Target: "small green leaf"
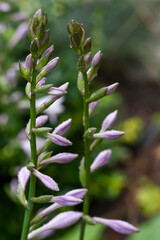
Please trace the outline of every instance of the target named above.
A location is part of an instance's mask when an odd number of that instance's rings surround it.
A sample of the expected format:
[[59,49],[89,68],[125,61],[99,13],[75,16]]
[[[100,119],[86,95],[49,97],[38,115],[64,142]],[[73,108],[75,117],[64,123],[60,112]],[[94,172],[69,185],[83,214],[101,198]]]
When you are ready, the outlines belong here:
[[42,195],[44,196],[36,197],[31,198],[32,202],[39,203],[49,203],[53,196],[54,195]]
[[97,223],[88,215],[83,215],[83,217],[82,217],[87,224],[91,225],[95,225]]
[[103,87],[105,88],[102,88],[93,93],[86,102],[89,103],[96,101],[100,99],[106,95],[107,91],[107,87]]
[[36,134],[37,135],[44,135],[52,130],[52,128],[44,127],[40,127],[42,128],[32,128],[32,132]]
[[88,128],[88,130],[84,133],[83,137],[86,139],[90,140],[93,139],[93,134],[95,133],[96,129],[97,128]]
[[81,72],[79,70],[77,81],[77,86],[82,95],[84,95],[84,80]]
[[80,163],[79,170],[79,178],[82,186],[85,187],[86,177],[85,161],[84,157],[83,157]]
[[35,93],[47,93],[49,89],[54,85],[51,84],[46,84],[48,85],[44,85],[39,87],[35,89],[34,90]]
[[17,191],[17,196],[21,204],[26,208],[27,208],[27,202],[25,194],[22,187],[20,183],[19,183]]

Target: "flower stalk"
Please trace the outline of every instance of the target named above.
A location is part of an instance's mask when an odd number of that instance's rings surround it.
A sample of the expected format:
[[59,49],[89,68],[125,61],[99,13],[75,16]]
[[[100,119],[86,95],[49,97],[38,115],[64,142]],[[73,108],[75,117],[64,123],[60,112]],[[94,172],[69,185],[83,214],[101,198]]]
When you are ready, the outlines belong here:
[[[33,68],[33,72],[31,86],[31,90],[30,109],[30,120],[31,118],[30,125],[30,138],[31,156],[31,160],[33,164],[37,167],[37,161],[36,142],[36,138],[35,134],[31,131],[31,129],[36,127],[36,113],[35,98],[35,94],[33,90],[35,89],[36,85],[36,76],[37,72],[35,68],[37,63],[37,58],[34,58]],[[26,210],[25,209],[25,213],[23,225],[21,237],[21,240],[26,240],[28,234],[31,216],[33,205],[33,201],[32,203],[31,198],[35,196],[36,182],[36,178],[32,173],[30,177],[30,182],[28,200],[28,206]]]
[[[83,212],[84,215],[88,215],[89,211],[89,204],[90,198],[89,200],[90,188],[90,140],[84,137],[84,149],[85,161],[86,177],[85,188],[88,190],[86,195],[84,199]],[[89,105],[87,101],[87,100],[89,97],[89,85],[86,71],[85,67],[80,67],[79,70],[81,71],[84,81],[84,90],[83,103],[83,107],[84,125],[84,134],[88,130],[90,126],[89,119]],[[84,236],[86,222],[82,219],[81,225],[80,240],[83,240]]]

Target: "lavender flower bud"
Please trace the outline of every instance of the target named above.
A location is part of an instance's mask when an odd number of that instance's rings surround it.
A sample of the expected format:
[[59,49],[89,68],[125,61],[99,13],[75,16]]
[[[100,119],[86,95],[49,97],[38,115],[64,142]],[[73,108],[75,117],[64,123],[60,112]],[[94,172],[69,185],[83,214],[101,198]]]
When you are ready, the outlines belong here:
[[24,192],[25,190],[25,188],[30,176],[30,171],[26,168],[28,167],[22,167],[18,173],[18,181],[21,185]]
[[62,164],[67,163],[72,161],[79,156],[77,155],[79,154],[65,153],[62,153],[58,154],[49,158],[40,162],[42,163],[40,164],[44,165],[52,163],[58,163]]
[[43,52],[48,44],[49,40],[49,30],[46,30],[44,33],[43,39],[41,41],[41,51],[39,52]]
[[42,115],[36,118],[36,128],[39,128],[45,124],[48,120],[48,116],[46,115]]
[[101,101],[99,100],[92,102],[89,104],[89,115],[90,117],[93,111],[99,103]]
[[84,54],[88,53],[89,51],[90,53],[91,47],[91,37],[87,38],[84,44],[83,50],[84,48]]
[[64,90],[62,91],[67,91],[68,90],[69,82],[66,82],[66,83],[60,86],[59,89]]
[[70,128],[72,119],[69,119],[65,121],[60,124],[54,129],[53,133],[60,135],[62,135],[66,132],[68,132],[66,131]]
[[44,67],[48,62],[51,57],[52,54],[54,50],[54,46],[53,45],[47,49],[43,52],[40,60],[36,67],[36,69],[37,71]]
[[57,58],[52,59],[41,71],[38,75],[36,79],[37,83],[38,82],[44,77],[48,74],[54,69],[55,69],[58,64],[59,61],[59,57],[55,57]]
[[30,52],[31,52],[33,57],[37,57],[38,53],[39,53],[40,45],[38,38],[34,38],[32,42],[31,43],[30,48]]
[[90,64],[92,60],[92,56],[91,52],[89,52],[85,54],[83,58],[85,64],[88,65]]
[[111,228],[117,232],[121,233],[122,234],[130,234],[135,233],[139,231],[137,228],[125,221],[119,220],[106,219],[97,217],[93,217],[93,220],[98,223],[105,225],[106,225]]
[[51,45],[50,47],[45,50],[42,54],[42,58],[50,57],[48,58],[50,58],[54,50],[54,45]]
[[111,150],[105,150],[101,152],[100,152],[93,162],[90,168],[90,169],[92,173],[97,169],[103,166],[108,163],[109,160],[112,152]]
[[31,79],[28,72],[24,66],[22,65],[20,61],[19,62],[19,69],[23,77],[30,82],[31,82]]
[[48,133],[47,136],[51,141],[57,145],[64,146],[69,146],[73,144],[67,139],[57,134],[53,133],[52,134]]
[[26,69],[29,73],[30,74],[33,68],[33,66],[32,55],[30,54],[26,57],[25,64]]
[[84,188],[80,188],[82,189],[78,189],[72,190],[66,193],[65,195],[69,196],[73,196],[73,197],[82,199],[84,197],[88,190]]
[[50,177],[46,175],[41,173],[37,170],[36,169],[32,169],[32,171],[31,171],[33,175],[34,175],[48,188],[54,191],[59,191],[59,189],[57,183]]
[[84,202],[80,199],[72,196],[63,195],[61,196],[52,197],[51,202],[53,202],[57,203],[62,206],[73,206],[78,204],[82,202]]
[[45,85],[47,79],[45,77],[43,78],[36,84],[36,88],[40,87],[44,85]]
[[[31,224],[33,224],[39,221],[44,218],[44,217],[48,215],[52,212],[61,207],[63,207],[57,203],[55,203],[50,206],[46,208],[40,212],[38,214],[32,221]],[[72,190],[66,193],[65,195],[67,196],[71,196],[73,197],[82,199],[85,195],[87,191],[87,189],[83,188],[82,189],[78,189]],[[77,205],[77,203],[74,204]]]
[[59,96],[60,97],[66,94],[67,92],[63,90],[59,89],[61,88],[51,87],[48,92],[48,94],[55,96]]
[[122,136],[123,134],[124,136],[124,132],[115,130],[108,130],[110,131],[100,132],[95,134],[92,136],[96,139],[116,139]]
[[92,61],[93,68],[95,68],[99,67],[102,56],[102,55],[101,51],[98,51],[93,58]]
[[101,128],[100,132],[104,132],[106,129],[111,128],[115,121],[117,117],[118,112],[116,109],[115,111],[109,114],[104,120],[101,126]]
[[109,95],[115,91],[119,85],[119,83],[117,82],[107,87],[107,94],[105,95]]
[[28,239],[32,239],[33,238],[42,232],[43,232],[50,229],[59,229],[68,227],[74,224],[82,217],[82,213],[80,212],[68,211],[59,214],[46,224],[39,228],[35,230],[28,234]]

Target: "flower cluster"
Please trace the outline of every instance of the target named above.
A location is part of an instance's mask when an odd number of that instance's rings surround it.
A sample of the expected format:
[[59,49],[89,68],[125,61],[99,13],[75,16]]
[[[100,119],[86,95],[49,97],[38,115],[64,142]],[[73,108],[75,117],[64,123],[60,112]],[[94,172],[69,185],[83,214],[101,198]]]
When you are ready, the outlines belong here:
[[[53,45],[46,49],[49,39],[49,30],[46,30],[47,19],[47,15],[40,10],[38,10],[30,21],[29,28],[29,36],[31,41],[30,50],[30,54],[26,57],[25,64],[19,63],[20,72],[27,81],[26,88],[25,87],[26,94],[30,102],[30,119],[26,127],[25,133],[30,143],[31,155],[31,160],[27,166],[23,166],[18,173],[18,184],[17,195],[22,205],[26,208],[24,222],[21,239],[24,240],[32,238],[41,232],[51,229],[55,229],[69,226],[79,219],[82,214],[77,212],[67,224],[66,220],[70,214],[64,211],[64,215],[58,215],[51,221],[42,226],[41,226],[45,218],[55,210],[64,206],[73,206],[81,203],[83,198],[87,191],[85,188],[78,189],[70,191],[63,195],[53,196],[55,195],[44,195],[36,197],[35,194],[35,189],[36,179],[38,179],[48,188],[53,191],[59,191],[58,185],[54,179],[47,175],[41,172],[41,169],[52,163],[64,164],[72,161],[77,158],[77,154],[65,152],[54,155],[48,151],[51,144],[53,143],[60,146],[70,146],[72,144],[64,135],[70,127],[71,123],[71,119],[66,120],[60,124],[54,129],[44,126],[48,120],[48,116],[41,113],[48,108],[56,101],[61,98],[67,93],[68,83],[62,85],[57,87],[52,84],[46,84],[46,77],[51,71],[55,69],[59,61],[58,57],[51,59],[52,54],[54,50],[54,46]],[[42,211],[41,211],[31,220],[31,211],[34,203],[51,203],[51,205]],[[39,94],[47,94],[47,99],[36,108],[36,96]],[[41,136],[47,139],[38,149],[36,143],[36,136]],[[28,201],[26,197],[26,185],[30,178],[29,194]],[[61,222],[61,218],[64,218],[65,224]]]
[[[48,116],[41,113],[49,108],[54,102],[61,98],[67,93],[68,83],[62,85],[57,87],[52,84],[46,84],[46,76],[57,67],[59,60],[58,56],[50,60],[54,50],[54,46],[47,47],[49,39],[49,30],[46,30],[47,19],[47,15],[40,10],[38,10],[30,21],[29,28],[29,36],[31,41],[30,50],[30,54],[26,57],[25,64],[19,63],[20,72],[27,81],[25,92],[30,102],[30,119],[26,127],[25,133],[30,143],[31,155],[31,160],[27,166],[23,166],[18,174],[18,189],[17,194],[22,205],[26,208],[23,227],[22,231],[21,240],[32,239],[40,235],[44,237],[58,229],[69,227],[81,219],[82,223],[81,234],[80,239],[83,240],[84,236],[85,223],[93,225],[97,223],[103,224],[122,234],[130,234],[138,231],[138,229],[125,221],[100,218],[101,217],[89,217],[89,197],[90,175],[91,173],[108,163],[112,153],[111,149],[107,149],[100,152],[90,165],[90,154],[103,139],[116,139],[122,136],[124,132],[111,129],[117,117],[117,111],[112,112],[106,117],[102,123],[100,131],[96,133],[96,128],[90,127],[89,119],[93,111],[103,97],[108,95],[115,91],[118,86],[118,82],[109,86],[101,88],[90,95],[90,83],[97,75],[101,60],[102,54],[99,50],[92,59],[91,46],[91,38],[86,38],[86,33],[83,26],[72,20],[68,27],[68,31],[70,35],[71,42],[71,46],[79,56],[78,65],[79,72],[78,77],[78,87],[83,97],[84,105],[84,114],[83,118],[84,128],[84,139],[85,153],[80,165],[80,178],[83,188],[73,190],[59,196],[49,195],[35,196],[35,189],[37,177],[47,188],[53,191],[59,191],[59,187],[55,180],[40,171],[48,165],[54,163],[64,164],[72,161],[78,157],[78,154],[64,152],[53,155],[49,149],[52,143],[61,146],[69,146],[73,144],[64,135],[70,127],[71,123],[71,119],[66,120],[60,124],[54,129],[44,126],[48,120]],[[81,203],[84,196],[85,196],[83,212],[69,211],[62,212],[47,222],[49,214],[58,209],[64,206],[73,206]],[[34,203],[50,203],[50,206],[40,211],[32,218],[32,209]],[[49,96],[36,108],[36,96],[43,93]],[[43,136],[46,140],[41,147],[37,147],[36,142],[36,136]],[[27,199],[25,194],[26,185],[30,178],[29,194]]]
[[103,97],[109,95],[115,91],[120,83],[115,83],[109,86],[104,87],[99,89],[91,94],[90,93],[90,87],[91,81],[96,78],[99,69],[102,56],[101,51],[98,51],[92,58],[91,47],[91,38],[87,38],[84,26],[73,20],[68,25],[68,30],[70,37],[71,42],[71,46],[79,57],[78,62],[78,67],[79,71],[77,83],[79,89],[83,97],[84,113],[83,117],[84,131],[84,144],[85,148],[84,155],[80,167],[80,178],[82,185],[88,189],[88,192],[86,196],[84,201],[83,216],[80,239],[82,240],[84,239],[85,223],[91,224],[100,223],[108,226],[120,233],[127,234],[133,233],[139,230],[133,226],[125,221],[106,219],[95,217],[92,218],[88,216],[89,212],[89,198],[90,178],[90,174],[99,168],[107,164],[110,158],[112,151],[109,149],[104,150],[98,154],[94,161],[90,164],[91,160],[90,151],[91,153],[104,138],[109,140],[116,139],[122,136],[125,133],[120,131],[115,130],[111,130],[112,126],[117,118],[117,110],[109,114],[104,120],[101,125],[101,130],[95,134],[96,128],[90,127],[90,118],[93,111]]

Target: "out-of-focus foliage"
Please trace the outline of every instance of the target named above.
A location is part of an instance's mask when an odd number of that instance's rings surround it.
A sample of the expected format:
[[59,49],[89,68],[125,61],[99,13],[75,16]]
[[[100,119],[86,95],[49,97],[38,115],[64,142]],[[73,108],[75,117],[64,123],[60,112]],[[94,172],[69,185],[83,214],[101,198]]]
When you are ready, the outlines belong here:
[[138,191],[136,195],[136,199],[139,206],[142,212],[145,216],[151,216],[159,211],[160,211],[160,204],[159,206],[160,198],[160,190],[159,186],[158,186],[146,179],[141,179],[140,185]]
[[121,125],[121,129],[125,132],[125,134],[122,141],[124,141],[126,144],[133,145],[138,141],[142,133],[143,127],[143,122],[141,118],[136,116],[125,120]]
[[150,239],[155,240],[159,239],[160,233],[160,227],[159,229],[160,221],[160,216],[158,213],[158,215],[152,218],[140,226],[139,230],[141,231],[137,234],[131,236],[126,239],[129,240],[137,240],[141,239],[150,240]]
[[[86,230],[85,236],[85,240],[93,240],[102,239],[103,232],[104,228],[105,227],[99,224],[98,224],[94,226],[91,226],[87,225]],[[78,239],[79,235],[79,233],[80,225],[77,225],[77,226],[73,228],[63,237],[58,238],[58,240],[73,240]]]

